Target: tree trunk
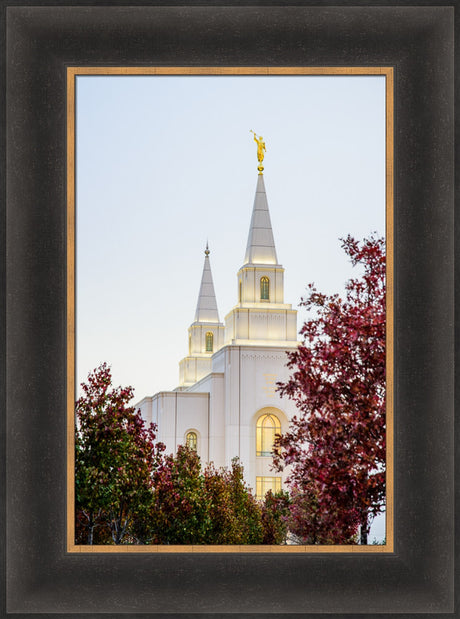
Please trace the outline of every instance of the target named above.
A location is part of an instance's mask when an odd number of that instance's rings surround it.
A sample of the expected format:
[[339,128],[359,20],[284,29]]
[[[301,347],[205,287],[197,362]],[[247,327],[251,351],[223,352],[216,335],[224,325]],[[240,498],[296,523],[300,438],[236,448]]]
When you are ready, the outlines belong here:
[[368,543],[368,539],[369,527],[368,523],[367,512],[363,517],[363,518],[360,529],[360,544],[363,545],[367,545]]
[[88,527],[88,545],[93,545],[94,529],[94,523],[93,516],[91,515],[88,520],[89,520]]
[[111,520],[112,538],[115,544],[116,545],[120,545],[125,534],[129,519],[126,513],[124,524],[123,523],[123,518],[124,504],[122,503],[118,513],[116,514],[112,514]]

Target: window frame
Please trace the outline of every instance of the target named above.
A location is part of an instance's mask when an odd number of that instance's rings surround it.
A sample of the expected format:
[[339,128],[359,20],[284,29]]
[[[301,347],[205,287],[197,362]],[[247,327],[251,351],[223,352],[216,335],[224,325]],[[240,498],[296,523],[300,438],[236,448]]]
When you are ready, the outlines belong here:
[[[207,331],[205,335],[205,352],[213,352],[214,337],[214,333],[211,331]],[[208,347],[208,343],[210,340],[210,348]]]
[[[196,452],[198,452],[198,435],[196,431],[194,430],[188,430],[185,435],[185,445],[190,449]],[[189,445],[189,438],[193,436],[194,438],[194,446]]]
[[[266,413],[261,414],[257,419],[256,424],[256,457],[270,457],[272,454],[274,440],[276,434],[281,434],[281,420],[273,413]],[[273,439],[271,442],[270,452],[262,448],[267,446],[267,438],[263,436],[269,432],[267,431],[272,431]],[[264,427],[264,422],[269,418],[273,420],[273,426],[269,427]]]
[[269,277],[264,275],[260,279],[260,300],[263,301],[270,301],[270,279]]
[[[256,476],[256,500],[264,500],[266,494],[270,489],[274,495],[275,494],[282,490],[282,476]],[[266,486],[270,485],[270,487]]]

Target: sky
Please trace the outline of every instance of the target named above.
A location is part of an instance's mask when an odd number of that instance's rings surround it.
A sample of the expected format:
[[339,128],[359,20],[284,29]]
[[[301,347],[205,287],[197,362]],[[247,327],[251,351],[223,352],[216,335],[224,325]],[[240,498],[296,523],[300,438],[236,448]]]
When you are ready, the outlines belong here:
[[[350,234],[360,239],[374,232],[385,235],[385,81],[383,76],[79,76],[77,80],[76,157],[76,273],[77,385],[86,379],[88,373],[104,361],[111,365],[114,385],[134,386],[136,402],[159,391],[174,389],[178,384],[178,363],[188,352],[188,327],[194,320],[207,240],[216,295],[221,322],[237,301],[237,272],[243,263],[257,179],[256,145],[250,129],[263,136],[266,146],[264,178],[278,259],[285,269],[285,302],[297,307],[310,281],[325,293],[343,292],[345,281],[355,274],[338,240]],[[299,310],[298,329],[306,314]]]

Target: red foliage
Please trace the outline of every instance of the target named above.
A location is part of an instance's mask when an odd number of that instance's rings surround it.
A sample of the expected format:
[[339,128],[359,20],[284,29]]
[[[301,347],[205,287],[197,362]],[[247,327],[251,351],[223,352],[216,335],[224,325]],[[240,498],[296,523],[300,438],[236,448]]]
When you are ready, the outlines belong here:
[[131,521],[149,498],[153,488],[153,473],[162,460],[163,443],[155,443],[155,426],[151,423],[147,428],[139,410],[127,405],[134,395],[132,387],[112,387],[111,369],[104,363],[88,375],[87,383],[82,383],[83,396],[76,401],[76,448],[75,452],[76,478],[77,533],[83,526],[88,531],[87,543],[91,544],[95,542],[94,534],[97,527],[109,528],[114,543],[119,544],[125,539]]
[[294,401],[300,413],[292,419],[288,433],[275,440],[275,463],[280,469],[287,465],[292,466],[289,476],[292,498],[292,532],[302,541],[308,543],[350,543],[361,525],[361,542],[366,543],[370,519],[382,510],[385,499],[385,254],[383,239],[369,238],[360,243],[349,236],[341,244],[353,265],[362,265],[362,276],[347,282],[345,301],[337,295],[320,294],[311,283],[308,297],[300,303],[314,314],[299,331],[304,340],[296,352],[289,353],[288,367],[294,371],[287,383],[279,384],[279,391]]
[[273,495],[272,489],[266,493],[262,507],[262,513],[263,537],[262,544],[286,544],[288,536],[288,529],[291,501],[289,495],[286,491],[279,491]]

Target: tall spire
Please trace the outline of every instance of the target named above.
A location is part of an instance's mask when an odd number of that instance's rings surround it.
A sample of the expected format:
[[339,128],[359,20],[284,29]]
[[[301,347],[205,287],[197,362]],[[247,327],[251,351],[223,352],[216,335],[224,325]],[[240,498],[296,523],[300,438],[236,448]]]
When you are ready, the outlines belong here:
[[278,264],[266,194],[263,175],[259,173],[249,232],[244,264]]
[[206,243],[205,257],[201,282],[194,322],[215,323],[219,323],[219,318],[210,264],[209,255],[210,253],[208,243]]

